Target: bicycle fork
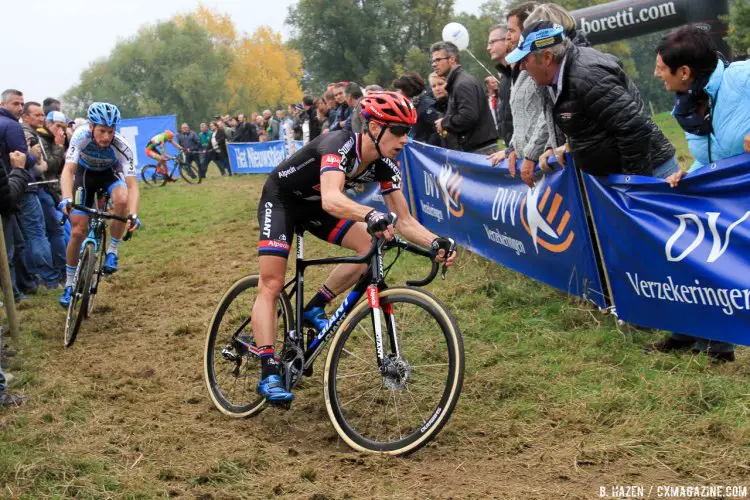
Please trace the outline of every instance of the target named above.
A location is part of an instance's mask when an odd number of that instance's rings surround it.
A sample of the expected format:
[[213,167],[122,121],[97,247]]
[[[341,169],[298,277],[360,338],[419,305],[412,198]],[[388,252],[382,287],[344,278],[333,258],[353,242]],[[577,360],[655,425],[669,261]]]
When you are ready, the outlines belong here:
[[393,304],[383,304],[381,309],[380,298],[380,290],[377,285],[372,284],[367,287],[366,294],[369,305],[371,309],[371,316],[375,338],[376,354],[378,366],[382,374],[387,374],[389,370],[389,364],[387,356],[384,349],[383,340],[382,321],[380,312],[383,311],[386,321],[386,327],[391,349],[391,353],[395,359],[400,359],[400,354]]

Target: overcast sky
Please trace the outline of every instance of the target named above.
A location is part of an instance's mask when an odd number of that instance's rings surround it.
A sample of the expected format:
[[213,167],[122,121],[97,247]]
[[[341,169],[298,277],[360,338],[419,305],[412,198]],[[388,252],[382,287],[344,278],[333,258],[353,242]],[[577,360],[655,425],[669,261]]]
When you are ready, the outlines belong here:
[[[5,55],[0,76],[0,88],[17,88],[23,92],[26,100],[40,101],[48,96],[58,97],[78,82],[79,75],[90,63],[109,54],[118,40],[133,36],[141,25],[171,18],[174,14],[192,11],[198,6],[198,0],[27,0],[17,4],[12,17],[6,19],[0,32],[0,45]],[[251,33],[261,25],[269,25],[276,31],[280,31],[286,40],[288,31],[284,23],[289,6],[296,4],[296,0],[203,0],[208,7],[230,15],[240,31]],[[478,13],[479,6],[486,0],[456,0],[456,12]]]

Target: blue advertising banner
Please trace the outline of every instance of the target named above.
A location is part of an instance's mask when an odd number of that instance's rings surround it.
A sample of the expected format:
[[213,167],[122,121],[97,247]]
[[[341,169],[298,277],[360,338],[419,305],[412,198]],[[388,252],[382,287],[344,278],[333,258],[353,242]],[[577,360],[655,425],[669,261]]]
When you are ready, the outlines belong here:
[[280,163],[287,157],[287,147],[285,141],[271,141],[267,142],[239,143],[228,143],[228,152],[231,169],[234,174],[250,174],[269,173]]
[[744,154],[713,164],[683,179],[677,188],[670,188],[664,180],[645,177],[616,175],[605,179],[585,176],[585,181],[618,316],[625,321],[675,332],[741,344],[750,345],[750,191],[750,155]]
[[453,237],[462,246],[489,259],[574,295],[588,298],[600,306],[605,305],[575,168],[558,170],[541,178],[533,190],[509,174],[506,161],[494,169],[483,156],[447,150],[418,143],[411,143],[406,150],[406,160],[410,173],[418,220],[433,232]]
[[[144,149],[152,137],[168,129],[176,133],[176,115],[164,115],[158,116],[135,118],[130,118],[121,120],[118,133],[124,137],[133,150],[134,159],[138,173],[138,177],[140,180],[140,171],[142,167],[148,164],[156,162],[147,156]],[[177,155],[177,149],[168,142],[165,146],[168,154],[173,155]]]

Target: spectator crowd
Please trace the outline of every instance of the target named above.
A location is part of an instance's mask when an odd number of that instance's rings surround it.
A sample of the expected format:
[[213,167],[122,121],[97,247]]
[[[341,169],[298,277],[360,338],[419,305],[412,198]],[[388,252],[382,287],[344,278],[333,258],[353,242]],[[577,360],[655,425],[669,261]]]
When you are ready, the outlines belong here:
[[[649,116],[637,88],[617,58],[592,48],[568,11],[555,4],[517,3],[488,33],[487,51],[498,72],[479,81],[462,67],[459,50],[451,42],[437,42],[429,48],[433,72],[424,76],[410,71],[393,80],[392,88],[411,99],[419,116],[409,138],[428,144],[485,155],[494,166],[506,158],[511,173],[533,188],[536,165],[549,172],[553,155],[563,167],[568,151],[578,169],[593,175],[620,173],[659,177],[675,188],[685,176],[707,164],[750,149],[750,61],[728,63],[705,32],[693,27],[682,27],[667,35],[655,49],[655,74],[675,96],[674,116],[685,132],[695,164],[681,169],[673,146]],[[47,98],[41,103],[25,100],[21,91],[10,89],[2,93],[0,107],[0,207],[15,299],[21,301],[40,287],[57,288],[65,277],[65,253],[70,229],[61,225],[59,181],[66,151],[74,129],[85,124],[85,120],[66,118],[57,99]],[[319,96],[305,95],[301,103],[289,104],[287,108],[219,116],[200,124],[197,132],[183,122],[176,138],[191,162],[199,163],[202,178],[210,162],[215,162],[222,175],[231,175],[227,151],[227,142],[312,141],[321,135],[339,130],[360,131],[362,124],[358,104],[364,95],[383,89],[376,85],[362,86],[354,82],[334,82]],[[714,361],[734,361],[734,346],[674,333],[652,347],[662,352],[688,348],[707,353]],[[6,378],[0,369],[0,404],[16,404],[24,400],[6,393]]]

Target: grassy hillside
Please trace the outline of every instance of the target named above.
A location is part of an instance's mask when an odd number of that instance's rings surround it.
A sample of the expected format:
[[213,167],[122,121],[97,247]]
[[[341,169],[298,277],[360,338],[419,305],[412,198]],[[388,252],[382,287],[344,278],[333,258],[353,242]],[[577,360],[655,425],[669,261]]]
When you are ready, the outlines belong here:
[[[747,485],[750,468],[750,364],[747,350],[739,349],[737,363],[711,367],[704,356],[642,353],[655,334],[629,330],[587,305],[467,252],[461,252],[457,268],[428,288],[451,307],[463,332],[468,364],[462,397],[451,420],[435,441],[412,457],[399,459],[353,453],[337,438],[324,410],[320,361],[314,377],[305,381],[290,412],[270,409],[250,420],[229,420],[212,407],[202,379],[202,355],[207,323],[224,290],[238,278],[256,269],[257,224],[255,214],[263,177],[211,178],[202,186],[173,185],[143,191],[143,230],[121,249],[121,271],[102,285],[95,315],[85,323],[74,347],[62,348],[64,311],[57,306],[57,293],[43,292],[27,301],[20,312],[23,331],[18,353],[7,368],[17,376],[12,389],[32,396],[24,407],[0,410],[0,496],[26,498],[274,498],[598,498],[600,485],[712,484]],[[417,257],[400,259],[390,277],[391,284],[422,275],[427,267]],[[310,238],[306,255],[323,256],[333,248]],[[311,288],[325,276],[315,269],[306,280]]]

